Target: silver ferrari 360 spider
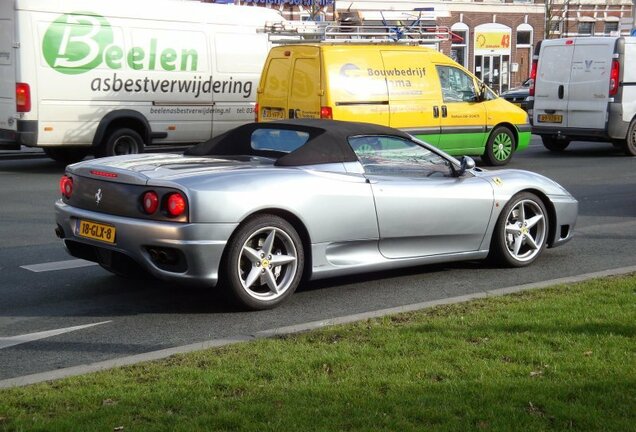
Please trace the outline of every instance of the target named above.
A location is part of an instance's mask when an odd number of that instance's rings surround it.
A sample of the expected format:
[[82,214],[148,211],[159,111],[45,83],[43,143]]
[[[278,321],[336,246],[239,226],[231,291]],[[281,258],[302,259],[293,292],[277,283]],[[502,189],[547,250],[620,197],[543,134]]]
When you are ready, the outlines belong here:
[[166,280],[218,285],[242,306],[252,309],[272,308],[286,299],[303,280],[450,261],[492,258],[504,266],[520,267],[534,262],[546,247],[560,246],[571,238],[579,204],[562,186],[543,176],[522,170],[483,171],[468,157],[457,160],[403,132],[378,125],[322,120],[294,120],[244,125],[186,151],[184,155],[164,154],[127,155],[91,160],[68,166],[60,182],[61,199],[56,202],[57,233],[72,256],[96,262],[116,275],[129,276],[141,271]]

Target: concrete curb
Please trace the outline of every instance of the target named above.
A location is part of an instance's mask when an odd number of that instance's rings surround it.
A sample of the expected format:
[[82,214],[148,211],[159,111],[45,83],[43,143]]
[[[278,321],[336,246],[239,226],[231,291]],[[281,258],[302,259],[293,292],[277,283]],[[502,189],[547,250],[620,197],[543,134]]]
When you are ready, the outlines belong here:
[[498,296],[524,291],[546,288],[550,286],[575,283],[598,278],[636,273],[636,266],[625,267],[539,282],[486,291],[454,297],[355,314],[260,331],[250,335],[239,335],[227,338],[217,339],[109,360],[2,380],[0,380],[0,388],[17,387],[95,372],[102,371],[118,367],[131,365],[142,362],[163,359],[176,354],[180,354],[212,348],[236,344],[258,339],[300,333],[335,325],[344,324],[400,313],[416,311],[440,305],[454,304],[487,297]]

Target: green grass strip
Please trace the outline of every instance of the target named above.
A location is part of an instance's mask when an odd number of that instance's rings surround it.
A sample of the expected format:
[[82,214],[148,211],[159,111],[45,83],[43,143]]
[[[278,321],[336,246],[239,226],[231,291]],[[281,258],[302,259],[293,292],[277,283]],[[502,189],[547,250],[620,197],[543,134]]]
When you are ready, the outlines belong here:
[[172,357],[167,359],[53,382],[0,391],[0,430],[13,431],[237,431],[566,431],[635,431],[636,423],[636,276],[603,279],[397,315],[297,335],[257,341]]

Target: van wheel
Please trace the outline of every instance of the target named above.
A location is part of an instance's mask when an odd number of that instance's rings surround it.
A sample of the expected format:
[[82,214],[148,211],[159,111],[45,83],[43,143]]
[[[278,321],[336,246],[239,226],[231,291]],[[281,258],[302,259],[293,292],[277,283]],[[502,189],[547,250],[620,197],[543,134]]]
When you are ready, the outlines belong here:
[[129,128],[123,128],[119,129],[116,129],[110,133],[100,147],[96,156],[103,157],[133,154],[143,153],[144,149],[144,143],[141,135],[134,130]]
[[499,166],[507,164],[509,162],[516,147],[516,141],[513,133],[507,127],[499,126],[501,127],[496,127],[489,137],[484,153],[481,157],[484,162],[488,165],[495,166]]
[[633,119],[629,127],[626,139],[624,145],[624,149],[625,153],[629,156],[636,156],[636,119]]
[[81,161],[89,154],[91,149],[87,147],[44,147],[43,149],[45,154],[52,159],[57,162],[65,165]]
[[561,152],[565,150],[569,145],[570,141],[566,139],[559,139],[555,137],[551,136],[541,136],[542,141],[545,148],[551,151],[556,152]]

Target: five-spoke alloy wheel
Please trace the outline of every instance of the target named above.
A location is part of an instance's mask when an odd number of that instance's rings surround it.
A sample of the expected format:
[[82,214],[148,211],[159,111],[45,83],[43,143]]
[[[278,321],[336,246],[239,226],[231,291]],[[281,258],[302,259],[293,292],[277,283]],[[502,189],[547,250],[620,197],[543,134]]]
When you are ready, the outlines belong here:
[[292,225],[280,217],[272,215],[259,215],[244,222],[230,240],[229,247],[224,266],[224,281],[227,285],[229,294],[241,305],[250,309],[257,310],[273,308],[295,291],[301,279],[304,265],[304,255],[302,243],[298,234]]
[[532,193],[524,192],[513,197],[503,209],[496,226],[491,245],[491,256],[505,266],[519,267],[525,266],[535,261],[547,245],[548,233],[548,217],[546,209],[542,201]]

